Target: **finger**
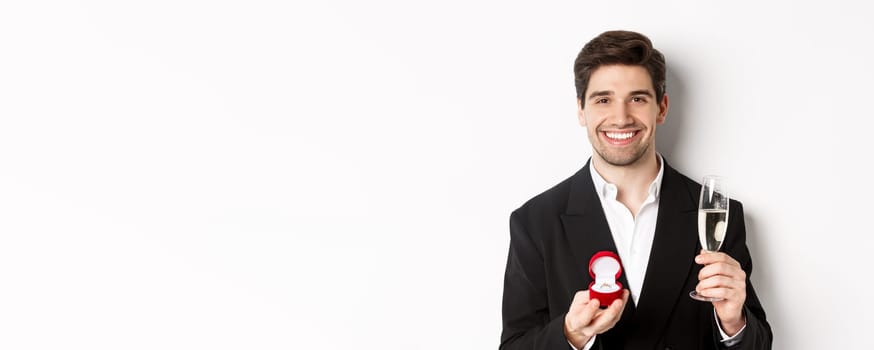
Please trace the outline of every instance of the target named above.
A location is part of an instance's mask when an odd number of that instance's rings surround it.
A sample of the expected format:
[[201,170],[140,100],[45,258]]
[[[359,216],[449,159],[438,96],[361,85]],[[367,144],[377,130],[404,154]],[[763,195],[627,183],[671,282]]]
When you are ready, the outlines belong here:
[[720,262],[706,265],[699,271],[698,278],[701,280],[714,276],[725,276],[737,280],[746,280],[746,272],[737,266]]
[[699,295],[711,298],[719,298],[724,300],[722,300],[714,303],[725,303],[742,304],[745,299],[745,291],[733,288],[715,287],[717,288],[706,288],[698,290],[699,289],[695,288]]
[[608,314],[608,316],[612,316],[618,320],[622,313],[627,302],[627,296],[628,292],[627,291],[623,293],[623,299],[615,299],[607,309],[605,310]]
[[600,310],[600,302],[596,299],[592,299],[586,304],[579,314],[579,319],[582,326],[588,325]]
[[702,265],[706,265],[720,262],[738,266],[740,266],[739,262],[727,254],[722,252],[707,252],[702,250],[702,253],[701,253],[695,257],[695,262]]
[[613,324],[620,319],[625,306],[630,295],[630,293],[626,288],[623,292],[623,295],[621,299],[615,299],[608,308],[604,310],[599,314],[595,316],[597,320],[606,320],[605,322],[609,323],[611,319],[614,320]]
[[707,298],[715,298],[724,299],[727,293],[725,288],[704,288],[700,289],[696,288],[697,295]]
[[571,304],[571,309],[575,306],[577,307],[581,307],[588,303],[590,299],[589,298],[589,294],[588,290],[583,290],[575,293],[574,297]]
[[[631,293],[626,289],[625,289],[621,298],[614,299],[608,307],[604,310],[603,310],[602,314],[606,313],[607,315],[604,317],[610,317],[614,314],[617,316],[621,315],[625,305]],[[597,316],[600,317],[600,315]]]
[[715,276],[712,276],[702,280],[696,285],[696,289],[722,288],[745,289],[745,282],[737,280],[726,276],[719,275]]
[[729,255],[723,252],[709,252],[703,251],[695,257],[695,261],[700,264],[705,264],[717,262],[723,262],[735,264],[740,265],[737,261]]
[[593,334],[600,334],[612,328],[620,320],[625,304],[625,300],[615,299],[607,309],[602,310],[602,312],[595,316],[588,328],[592,329]]
[[695,288],[697,292],[703,295],[714,297],[707,292],[707,290],[718,289],[727,289],[735,292],[736,293],[743,293],[745,296],[746,287],[746,283],[745,279],[739,279],[734,277],[722,275],[714,275],[699,281]]
[[592,299],[581,305],[580,304],[572,305],[568,312],[568,325],[570,329],[577,330],[587,326],[591,323],[592,319],[596,316],[599,310],[599,301],[596,299]]

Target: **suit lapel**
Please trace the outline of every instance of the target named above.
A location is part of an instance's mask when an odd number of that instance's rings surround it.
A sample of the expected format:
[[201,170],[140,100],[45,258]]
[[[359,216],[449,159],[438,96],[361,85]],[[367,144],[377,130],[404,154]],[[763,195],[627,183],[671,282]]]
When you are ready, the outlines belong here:
[[697,253],[697,235],[696,220],[697,208],[696,199],[683,181],[682,176],[666,164],[660,194],[659,210],[651,253],[639,302],[635,315],[634,324],[643,325],[638,331],[642,332],[641,345],[655,344],[666,326],[671,313],[678,300],[690,291],[683,288],[694,265],[694,257]]

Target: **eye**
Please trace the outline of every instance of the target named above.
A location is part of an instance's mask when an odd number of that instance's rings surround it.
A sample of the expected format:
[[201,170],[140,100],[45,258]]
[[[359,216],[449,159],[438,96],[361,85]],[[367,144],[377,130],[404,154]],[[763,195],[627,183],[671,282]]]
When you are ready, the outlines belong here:
[[639,103],[643,103],[647,102],[646,98],[641,96],[634,96],[636,97],[632,97],[632,101],[635,102]]
[[610,101],[606,98],[600,98],[596,100],[595,101],[596,104],[601,104],[609,102]]

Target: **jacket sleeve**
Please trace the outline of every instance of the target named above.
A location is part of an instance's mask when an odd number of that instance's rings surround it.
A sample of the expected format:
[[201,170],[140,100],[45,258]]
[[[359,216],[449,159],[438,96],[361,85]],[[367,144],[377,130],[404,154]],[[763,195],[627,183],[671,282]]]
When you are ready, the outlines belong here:
[[[754,290],[750,277],[752,273],[752,260],[746,242],[746,235],[743,206],[740,202],[731,201],[729,227],[733,228],[726,236],[724,251],[738,261],[746,274],[746,298],[744,310],[746,322],[741,341],[729,347],[718,346],[725,349],[754,350],[771,349],[773,335],[766,318],[765,312]],[[719,341],[720,336],[714,319],[714,340],[721,345]]]
[[543,255],[537,240],[532,237],[526,229],[518,210],[510,215],[510,243],[505,274],[502,308],[502,316],[503,326],[500,349],[512,349],[567,350],[571,349],[564,334],[564,317],[566,310],[556,317],[551,319],[549,307]]

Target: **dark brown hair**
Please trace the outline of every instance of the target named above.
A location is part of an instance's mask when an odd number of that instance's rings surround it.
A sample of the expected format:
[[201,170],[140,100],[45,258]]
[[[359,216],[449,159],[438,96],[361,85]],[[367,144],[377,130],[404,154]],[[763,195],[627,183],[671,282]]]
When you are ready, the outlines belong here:
[[588,42],[579,53],[574,64],[574,73],[577,96],[584,104],[586,92],[591,74],[600,66],[617,64],[624,65],[641,66],[649,72],[655,92],[656,101],[661,101],[665,91],[666,69],[664,56],[652,46],[650,39],[639,33],[628,31],[607,31]]

